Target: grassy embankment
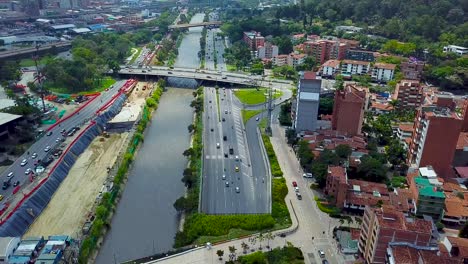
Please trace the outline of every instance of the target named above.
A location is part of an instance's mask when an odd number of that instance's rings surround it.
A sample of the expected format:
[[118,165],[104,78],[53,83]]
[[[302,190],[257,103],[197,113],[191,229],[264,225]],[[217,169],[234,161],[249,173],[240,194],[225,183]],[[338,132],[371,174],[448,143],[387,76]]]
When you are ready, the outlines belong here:
[[[240,89],[234,92],[238,99],[244,104],[250,104],[252,105],[264,103],[267,101],[268,94],[268,90],[265,88],[257,89],[253,88],[251,89]],[[283,92],[276,90],[274,91],[273,92],[273,98],[276,99],[281,97]]]
[[[116,80],[110,77],[106,77],[97,82],[95,82],[92,89],[86,91],[78,92],[78,94],[86,94],[90,93],[101,92],[108,88],[116,82]],[[49,91],[60,94],[76,94],[68,88],[66,88],[62,86],[53,86],[49,83],[46,81],[44,84],[45,88]]]

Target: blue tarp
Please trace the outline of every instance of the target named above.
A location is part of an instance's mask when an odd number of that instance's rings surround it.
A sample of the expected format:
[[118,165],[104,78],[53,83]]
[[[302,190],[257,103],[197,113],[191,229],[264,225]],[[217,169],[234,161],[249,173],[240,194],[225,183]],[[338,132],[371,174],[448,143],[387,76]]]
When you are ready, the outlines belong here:
[[127,97],[123,94],[114,100],[116,101],[107,110],[95,119],[96,123],[87,129],[64,155],[62,159],[53,172],[49,176],[48,180],[25,202],[17,209],[14,213],[0,228],[0,237],[12,236],[13,237],[21,236],[26,232],[29,227],[46,207],[55,192],[61,183],[65,178],[78,157],[82,154],[92,141],[96,137],[102,132],[107,122],[117,114],[121,109]]

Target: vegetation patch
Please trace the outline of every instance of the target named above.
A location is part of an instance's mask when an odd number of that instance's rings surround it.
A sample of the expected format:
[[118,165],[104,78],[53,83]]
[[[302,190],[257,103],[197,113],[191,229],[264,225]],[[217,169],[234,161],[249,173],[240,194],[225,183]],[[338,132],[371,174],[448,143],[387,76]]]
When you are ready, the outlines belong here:
[[244,125],[254,116],[261,113],[264,110],[246,110],[242,109],[241,112],[242,117]]
[[288,245],[282,248],[276,248],[270,251],[266,252],[261,252],[261,251],[250,254],[244,256],[240,256],[234,263],[246,263],[267,264],[281,264],[285,263],[292,264],[299,264],[304,263],[304,257],[301,250],[299,248],[293,247],[290,243]]
[[314,198],[316,202],[318,207],[321,211],[330,215],[337,215],[340,213],[340,209],[337,208],[329,205],[325,203],[326,202],[320,200],[318,197],[314,197]]
[[123,189],[122,185],[132,162],[133,162],[135,151],[138,146],[143,140],[143,133],[151,117],[151,112],[157,109],[160,97],[165,89],[165,84],[164,80],[160,80],[157,84],[156,88],[153,92],[152,96],[148,99],[155,101],[145,105],[142,116],[137,127],[137,130],[130,142],[125,154],[114,178],[114,187],[111,193],[106,193],[104,194],[100,203],[96,208],[95,213],[95,219],[91,227],[89,235],[83,240],[79,254],[79,263],[87,263],[90,256],[92,256],[97,246],[98,241],[104,234],[105,229],[109,227],[110,219],[109,217],[111,213],[115,208],[117,202],[117,198],[121,193],[119,192]]
[[[244,104],[259,104],[264,103],[267,101],[268,95],[268,89],[264,88],[260,89],[240,89],[234,92],[238,99]],[[282,96],[282,92],[278,90],[274,90],[273,93],[273,98],[276,99],[281,97]]]
[[[84,91],[79,92],[78,94],[83,95],[96,92],[101,92],[108,88],[112,85],[116,83],[116,80],[110,77],[105,77],[102,79],[96,80],[91,89]],[[70,93],[70,89],[66,88],[63,86],[55,86],[51,83],[45,82],[44,87],[45,85],[46,89],[54,93],[65,94],[66,94]]]
[[135,49],[137,49],[137,50],[133,55],[129,63],[129,64],[133,64],[140,55],[142,51],[142,49],[143,48],[139,47]]
[[[22,59],[19,64],[20,64],[20,67],[30,67],[35,66],[35,61],[33,59],[29,59],[30,58],[26,59]],[[39,64],[37,65],[42,65],[46,63],[49,60],[53,58],[49,56],[47,56],[39,59],[37,63]]]
[[271,170],[272,175],[275,177],[281,177],[283,176],[283,172],[282,172],[278,161],[272,145],[268,136],[262,133],[262,137],[265,148],[269,159]]

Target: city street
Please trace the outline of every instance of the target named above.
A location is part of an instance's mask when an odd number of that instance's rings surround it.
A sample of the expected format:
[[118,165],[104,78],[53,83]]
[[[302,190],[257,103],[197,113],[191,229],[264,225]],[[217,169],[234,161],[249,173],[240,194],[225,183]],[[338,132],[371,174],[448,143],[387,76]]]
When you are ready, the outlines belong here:
[[[125,83],[125,79],[114,84],[112,89],[105,91],[80,111],[74,114],[49,131],[45,131],[43,135],[22,155],[6,170],[0,175],[2,182],[6,180],[8,174],[13,173],[13,177],[11,181],[12,186],[14,182],[19,181],[21,186],[28,184],[30,176],[24,172],[28,169],[34,169],[35,167],[34,163],[38,160],[44,160],[44,158],[56,148],[63,143],[60,139],[65,138],[61,135],[60,131],[64,129],[68,131],[74,127],[80,127],[96,115],[96,111],[111,99]],[[10,187],[5,190],[0,190],[0,194],[4,196],[3,202],[7,202],[12,194],[14,187]],[[20,166],[23,159],[27,162],[24,166]],[[68,139],[65,143],[69,143]],[[87,101],[82,103],[82,104],[87,103]],[[32,156],[36,153],[35,157]]]
[[[255,145],[258,149],[252,148],[247,142],[241,117],[240,108],[233,99],[233,92],[229,89],[219,89],[219,113],[216,89],[212,88],[205,88],[204,132],[203,136],[204,142],[204,150],[202,200],[202,212],[214,214],[269,213],[271,206],[269,188],[266,177],[264,161],[255,164],[255,171],[264,173],[252,174],[252,165],[250,152],[255,150],[255,156],[262,158],[263,155],[257,141]],[[258,137],[253,139],[258,141]]]

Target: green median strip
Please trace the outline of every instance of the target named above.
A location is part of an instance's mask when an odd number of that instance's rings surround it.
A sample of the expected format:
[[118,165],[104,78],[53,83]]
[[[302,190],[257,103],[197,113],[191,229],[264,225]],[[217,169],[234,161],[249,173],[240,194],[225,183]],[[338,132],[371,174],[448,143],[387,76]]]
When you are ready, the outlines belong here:
[[[257,89],[253,88],[251,89],[238,89],[238,90],[234,92],[237,98],[244,104],[252,105],[264,103],[267,101],[268,95],[268,90],[265,88]],[[281,97],[282,96],[282,92],[277,90],[273,92],[273,98],[276,99]]]
[[248,120],[249,120],[254,116],[261,113],[264,110],[243,110],[245,109],[241,110],[242,117],[244,125],[246,124]]

